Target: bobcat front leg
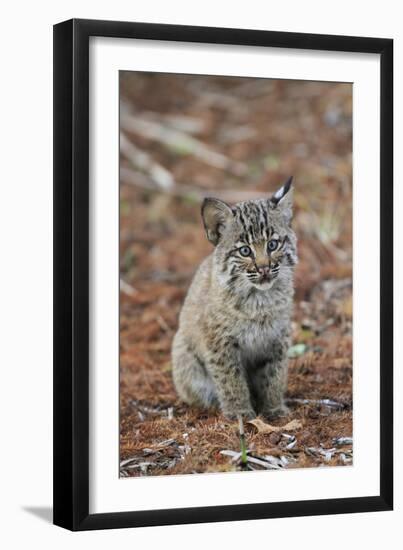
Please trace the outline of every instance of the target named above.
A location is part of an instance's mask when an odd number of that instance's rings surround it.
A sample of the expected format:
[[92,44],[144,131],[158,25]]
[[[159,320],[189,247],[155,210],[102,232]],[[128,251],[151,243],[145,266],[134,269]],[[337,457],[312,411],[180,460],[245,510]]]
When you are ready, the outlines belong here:
[[286,416],[289,412],[287,407],[284,402],[284,396],[286,388],[287,372],[287,363],[283,362],[274,366],[270,364],[262,368],[260,372],[255,375],[253,382],[254,393],[256,397],[256,406],[258,414],[269,418],[273,418],[279,416]]
[[245,373],[240,361],[239,353],[230,342],[226,345],[222,345],[220,351],[214,351],[209,354],[207,365],[208,371],[214,382],[221,410],[227,418],[234,419],[239,415],[249,419],[254,418],[256,414],[252,406],[250,392]]
[[287,345],[283,344],[273,345],[273,351],[264,366],[255,372],[253,379],[252,386],[256,401],[257,412],[266,417],[270,418],[287,415],[289,411],[284,402],[284,397],[287,386],[288,362],[286,355]]

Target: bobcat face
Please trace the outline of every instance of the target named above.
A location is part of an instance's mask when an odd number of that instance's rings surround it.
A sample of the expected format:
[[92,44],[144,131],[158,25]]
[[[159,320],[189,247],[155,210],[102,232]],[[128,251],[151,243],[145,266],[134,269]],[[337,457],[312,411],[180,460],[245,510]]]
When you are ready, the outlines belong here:
[[235,248],[229,252],[228,262],[228,266],[223,265],[224,269],[237,277],[244,277],[253,285],[258,288],[263,290],[271,287],[274,281],[278,277],[282,265],[294,265],[295,263],[290,254],[288,258],[285,254],[285,250],[287,249],[288,239],[287,235],[281,236],[275,232],[274,227],[268,227],[265,231],[269,236],[263,236],[256,240],[242,236],[240,240],[235,244]]
[[231,207],[222,201],[215,199],[205,199],[202,209],[202,215],[208,239],[216,246],[214,254],[220,278],[228,287],[234,289],[234,292],[253,288],[263,291],[268,290],[283,277],[289,277],[297,260],[295,235],[290,226],[292,215],[291,179],[269,199],[262,199],[243,202]]

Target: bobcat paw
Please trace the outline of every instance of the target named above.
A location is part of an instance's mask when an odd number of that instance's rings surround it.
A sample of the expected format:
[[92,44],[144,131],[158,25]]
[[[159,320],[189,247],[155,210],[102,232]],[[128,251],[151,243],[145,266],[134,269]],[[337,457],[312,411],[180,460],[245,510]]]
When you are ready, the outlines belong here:
[[290,412],[288,407],[284,404],[274,408],[270,408],[264,409],[261,413],[262,416],[268,419],[272,419],[275,418],[288,416]]
[[239,411],[235,410],[231,410],[223,409],[223,413],[226,418],[230,420],[237,420],[239,416],[241,416],[243,420],[252,420],[250,419],[256,418],[256,414],[254,410],[252,409],[239,410]]

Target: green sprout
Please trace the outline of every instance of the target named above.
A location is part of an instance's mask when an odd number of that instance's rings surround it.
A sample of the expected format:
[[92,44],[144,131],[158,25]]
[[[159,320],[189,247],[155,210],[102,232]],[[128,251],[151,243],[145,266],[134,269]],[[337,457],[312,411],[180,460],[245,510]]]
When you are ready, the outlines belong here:
[[239,431],[240,442],[241,454],[241,462],[244,468],[247,464],[247,450],[245,438],[243,420],[241,415],[238,415]]

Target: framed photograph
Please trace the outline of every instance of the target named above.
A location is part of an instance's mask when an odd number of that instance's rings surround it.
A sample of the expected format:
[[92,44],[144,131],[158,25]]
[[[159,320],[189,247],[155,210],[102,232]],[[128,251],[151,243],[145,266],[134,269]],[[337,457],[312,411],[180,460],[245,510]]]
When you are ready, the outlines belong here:
[[389,510],[393,507],[393,252],[393,40],[385,39],[71,19],[54,26],[54,524],[73,530],[81,530]]

